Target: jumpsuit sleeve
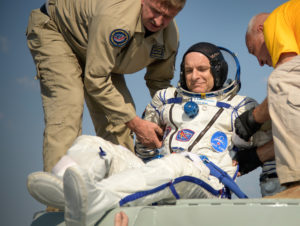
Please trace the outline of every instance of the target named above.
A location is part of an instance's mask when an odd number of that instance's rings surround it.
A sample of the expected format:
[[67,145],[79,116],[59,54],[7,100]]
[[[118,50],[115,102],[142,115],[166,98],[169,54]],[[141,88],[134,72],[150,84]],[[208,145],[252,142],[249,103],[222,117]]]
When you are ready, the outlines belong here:
[[[101,108],[104,112],[109,122],[115,125],[127,122],[134,118],[136,115],[135,109],[126,107],[124,98],[121,93],[120,94],[112,82],[111,78],[112,72],[116,62],[116,58],[126,45],[126,43],[122,46],[113,46],[110,42],[110,37],[114,29],[121,28],[123,32],[127,33],[130,39],[130,32],[126,25],[122,25],[122,21],[117,25],[113,27],[114,19],[109,15],[98,15],[94,16],[90,19],[89,34],[85,72],[84,77],[84,82],[87,93],[97,104],[96,108]],[[128,45],[129,40],[127,42]]]
[[[156,92],[151,102],[146,106],[146,107],[142,117],[145,120],[155,123],[161,127],[163,127],[162,114],[164,102],[164,98],[166,91],[166,89]],[[150,152],[149,148],[145,147],[142,143],[137,140],[136,140],[135,144],[135,148],[136,152],[146,152],[146,150],[149,150]],[[156,149],[151,149],[154,150]]]
[[171,81],[174,75],[175,53],[167,60],[162,60],[151,64],[151,65],[147,67],[147,72],[145,76],[146,84],[149,90],[151,97],[153,97],[155,93],[159,90],[171,87]]
[[165,89],[157,91],[152,99],[152,101],[147,105],[143,115],[143,119],[153,122],[157,124],[161,127],[163,126],[162,115],[164,105],[166,100],[165,97],[167,90],[168,89]]
[[155,93],[159,90],[164,89],[171,87],[171,81],[174,76],[176,57],[179,45],[179,34],[177,26],[175,20],[173,20],[164,32],[165,41],[164,39],[165,47],[165,53],[171,55],[166,59],[157,61],[151,64],[147,67],[147,71],[145,75],[146,84],[150,92],[151,97],[153,97]]

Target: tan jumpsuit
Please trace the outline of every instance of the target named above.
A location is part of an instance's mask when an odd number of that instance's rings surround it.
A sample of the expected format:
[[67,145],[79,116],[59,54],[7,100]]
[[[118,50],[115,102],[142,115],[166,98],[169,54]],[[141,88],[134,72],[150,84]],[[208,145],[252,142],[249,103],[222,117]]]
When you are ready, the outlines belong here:
[[171,22],[167,28],[146,37],[144,28],[141,19],[141,0],[49,0],[47,10],[48,15],[37,9],[31,12],[27,29],[27,35],[28,45],[36,65],[37,77],[40,81],[41,93],[43,103],[45,126],[43,148],[44,170],[49,172],[59,159],[64,155],[75,139],[82,131],[82,119],[84,100],[86,101],[97,135],[105,139],[133,150],[133,137],[130,130],[124,124],[136,116],[134,103],[126,84],[123,75],[133,73],[147,67],[145,78],[147,86],[152,97],[157,90],[168,87],[174,73],[175,58],[178,46],[178,31],[175,21]]

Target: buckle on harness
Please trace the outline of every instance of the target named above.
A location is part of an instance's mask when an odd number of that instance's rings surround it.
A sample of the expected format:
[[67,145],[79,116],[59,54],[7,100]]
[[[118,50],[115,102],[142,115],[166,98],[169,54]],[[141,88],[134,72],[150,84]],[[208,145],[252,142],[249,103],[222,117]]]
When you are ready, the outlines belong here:
[[199,155],[200,158],[205,164],[210,162],[210,161],[207,156],[203,155]]

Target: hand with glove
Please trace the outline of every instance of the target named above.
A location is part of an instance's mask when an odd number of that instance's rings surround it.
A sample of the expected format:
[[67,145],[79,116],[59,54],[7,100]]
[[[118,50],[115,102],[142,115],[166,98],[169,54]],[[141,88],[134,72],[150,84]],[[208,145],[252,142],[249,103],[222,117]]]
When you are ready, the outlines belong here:
[[260,123],[256,122],[254,118],[253,113],[254,108],[253,108],[249,110],[240,115],[235,121],[235,132],[238,136],[246,141],[249,141],[250,137],[256,132],[259,130],[262,125],[262,123]]
[[257,167],[262,166],[263,163],[262,163],[257,154],[257,147],[251,147],[253,148],[245,149],[239,149],[233,159],[234,160],[238,162],[239,166],[239,171],[240,175],[243,175],[248,173],[256,169]]

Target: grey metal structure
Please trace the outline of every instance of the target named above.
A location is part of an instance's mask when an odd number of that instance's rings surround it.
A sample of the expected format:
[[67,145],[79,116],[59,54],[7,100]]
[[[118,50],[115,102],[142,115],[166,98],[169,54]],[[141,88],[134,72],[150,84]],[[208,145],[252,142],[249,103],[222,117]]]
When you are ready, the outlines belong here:
[[[177,201],[176,205],[148,206],[126,207],[122,207],[114,209],[106,214],[96,225],[99,226],[114,226],[114,217],[116,213],[122,210],[129,216],[129,226],[209,226],[254,226],[266,226],[270,225],[275,226],[300,226],[300,199],[235,199],[231,200],[219,199],[187,199]],[[31,226],[65,226],[63,212],[52,213],[40,212],[35,214],[33,221]]]

